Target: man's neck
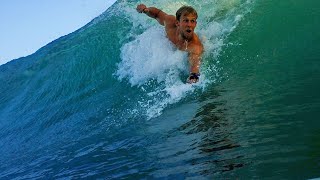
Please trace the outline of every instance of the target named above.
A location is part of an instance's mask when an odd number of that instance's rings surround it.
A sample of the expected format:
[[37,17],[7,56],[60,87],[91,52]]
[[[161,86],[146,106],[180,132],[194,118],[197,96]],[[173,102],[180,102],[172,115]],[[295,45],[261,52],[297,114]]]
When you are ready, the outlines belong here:
[[193,38],[193,37],[190,39],[189,39],[185,37],[177,31],[178,36],[178,40],[180,43],[191,42]]

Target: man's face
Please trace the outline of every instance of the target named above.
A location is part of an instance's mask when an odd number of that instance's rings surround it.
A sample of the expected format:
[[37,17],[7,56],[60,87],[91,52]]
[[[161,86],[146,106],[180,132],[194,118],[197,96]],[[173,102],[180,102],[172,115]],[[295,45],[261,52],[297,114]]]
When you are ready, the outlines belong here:
[[179,28],[181,36],[187,40],[191,40],[193,36],[195,27],[196,27],[197,23],[197,17],[193,14],[182,14],[180,18],[180,21],[177,21],[177,25]]

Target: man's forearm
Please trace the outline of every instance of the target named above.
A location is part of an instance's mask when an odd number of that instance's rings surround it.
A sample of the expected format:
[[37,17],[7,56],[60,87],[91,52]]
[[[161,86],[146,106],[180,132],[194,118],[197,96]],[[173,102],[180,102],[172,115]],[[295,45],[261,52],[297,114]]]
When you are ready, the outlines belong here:
[[164,25],[165,17],[166,17],[166,13],[165,13],[159,9],[154,7],[147,7],[143,4],[141,4],[136,7],[138,8],[136,8],[139,13],[144,13],[148,16],[155,19],[160,23],[158,24]]
[[153,7],[148,7],[150,8],[146,8],[143,10],[143,14],[144,13],[150,17],[156,19],[157,18],[159,13],[161,10],[157,8]]
[[191,65],[190,69],[190,73],[199,73],[199,71],[200,63],[198,62],[199,63],[195,63]]
[[202,56],[193,54],[189,56],[190,72],[193,73],[199,73],[199,70],[201,62],[201,60],[200,62],[201,57]]

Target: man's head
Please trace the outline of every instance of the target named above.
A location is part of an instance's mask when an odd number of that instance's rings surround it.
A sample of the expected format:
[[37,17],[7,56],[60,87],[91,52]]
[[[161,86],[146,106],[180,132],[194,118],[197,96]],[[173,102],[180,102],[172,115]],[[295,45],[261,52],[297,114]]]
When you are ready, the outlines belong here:
[[181,16],[186,15],[192,14],[196,16],[197,19],[198,16],[196,11],[193,7],[189,6],[183,6],[177,10],[176,15],[176,20],[179,21],[180,21]]
[[176,13],[176,25],[182,38],[186,40],[192,40],[194,34],[194,30],[197,24],[197,20],[196,22],[198,16],[197,13],[194,8],[193,8],[189,6],[182,6]]

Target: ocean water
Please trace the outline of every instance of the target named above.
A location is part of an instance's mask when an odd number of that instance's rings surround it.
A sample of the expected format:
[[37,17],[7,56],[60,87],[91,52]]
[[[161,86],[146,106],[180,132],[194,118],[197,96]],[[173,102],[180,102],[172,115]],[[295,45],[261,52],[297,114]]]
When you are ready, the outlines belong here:
[[202,61],[200,82],[194,85],[184,84],[188,74],[187,54],[175,49],[166,38],[162,27],[153,20],[136,12],[135,7],[141,1],[119,0],[105,12],[82,28],[50,43],[29,56],[14,60],[0,67],[0,179],[218,179],[310,179],[320,177],[320,45],[320,23],[320,2],[308,0],[268,0],[226,0],[198,1],[194,0],[174,1],[165,0],[161,1],[149,0],[144,1],[145,5],[158,7],[173,15],[181,5],[193,5],[199,12],[197,31],[204,44],[205,50]]

